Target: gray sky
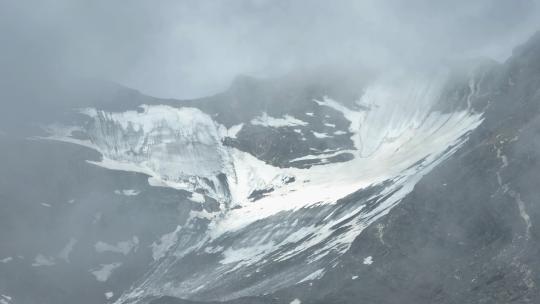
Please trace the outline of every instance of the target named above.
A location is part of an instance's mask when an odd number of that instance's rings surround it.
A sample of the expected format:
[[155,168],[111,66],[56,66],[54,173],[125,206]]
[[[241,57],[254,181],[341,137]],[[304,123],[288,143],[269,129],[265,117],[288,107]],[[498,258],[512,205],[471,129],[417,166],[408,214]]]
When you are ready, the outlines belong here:
[[167,0],[153,1],[67,0],[45,1],[12,1],[0,3],[1,79],[18,81],[42,77],[87,76],[109,79],[158,97],[186,98],[207,95],[223,90],[236,75],[277,76],[297,69],[331,65],[357,65],[382,70],[399,66],[410,68],[420,65],[432,65],[445,61],[485,55],[502,61],[511,53],[511,49],[540,28],[540,15],[537,0],[361,0],[357,1],[299,0],[177,1]]

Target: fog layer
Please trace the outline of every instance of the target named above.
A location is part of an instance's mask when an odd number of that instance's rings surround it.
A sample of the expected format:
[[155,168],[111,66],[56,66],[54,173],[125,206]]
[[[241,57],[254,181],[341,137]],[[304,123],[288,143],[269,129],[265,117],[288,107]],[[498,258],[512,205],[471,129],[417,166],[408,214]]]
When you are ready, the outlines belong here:
[[3,1],[0,5],[0,62],[1,66],[0,79],[10,89],[27,89],[32,84],[68,77],[90,77],[112,80],[157,97],[189,98],[211,94],[223,90],[236,75],[277,76],[299,69],[323,66],[354,66],[385,69],[403,65],[408,68],[470,57],[485,56],[503,61],[511,52],[511,48],[537,30],[540,17],[537,0],[475,0],[438,1],[420,0],[309,1],[257,0],[223,1],[104,1],[57,0],[53,1]]

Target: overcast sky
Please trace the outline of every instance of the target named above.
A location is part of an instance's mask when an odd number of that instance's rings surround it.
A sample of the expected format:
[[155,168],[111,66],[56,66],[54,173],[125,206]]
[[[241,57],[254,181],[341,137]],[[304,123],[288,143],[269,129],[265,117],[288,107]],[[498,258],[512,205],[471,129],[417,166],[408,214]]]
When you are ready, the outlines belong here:
[[408,67],[477,56],[486,56],[501,60],[510,55],[511,49],[540,28],[540,11],[536,0],[364,0],[350,1],[306,0],[170,1],[166,0],[150,1],[72,0],[30,1],[6,0],[0,4],[1,80],[34,77],[90,76],[116,81],[151,95],[161,97],[187,98],[207,95],[223,90],[236,75],[277,76],[297,69],[331,65],[358,65],[382,70],[402,65]]

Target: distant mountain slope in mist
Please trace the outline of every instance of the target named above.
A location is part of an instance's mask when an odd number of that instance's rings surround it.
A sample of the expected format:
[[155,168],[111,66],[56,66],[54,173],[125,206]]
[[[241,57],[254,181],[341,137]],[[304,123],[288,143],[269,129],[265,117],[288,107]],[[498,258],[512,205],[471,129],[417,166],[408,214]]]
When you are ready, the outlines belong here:
[[40,118],[37,125],[19,129],[11,122],[0,135],[3,146],[11,147],[0,153],[2,161],[0,227],[0,300],[11,303],[133,303],[299,303],[533,303],[539,300],[538,222],[538,144],[540,92],[540,35],[536,35],[503,64],[480,60],[471,65],[422,73],[389,74],[352,81],[348,78],[317,76],[268,80],[239,77],[226,92],[198,100],[184,101],[154,99],[114,85],[78,101],[75,106],[66,106],[75,93],[59,96],[55,107],[27,115]]

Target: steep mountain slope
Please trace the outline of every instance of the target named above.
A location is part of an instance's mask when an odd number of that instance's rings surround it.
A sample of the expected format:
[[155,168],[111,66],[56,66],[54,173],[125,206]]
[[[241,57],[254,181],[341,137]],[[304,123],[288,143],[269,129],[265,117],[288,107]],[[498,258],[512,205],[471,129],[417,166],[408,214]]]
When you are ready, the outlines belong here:
[[539,174],[538,157],[540,86],[540,35],[536,34],[527,44],[516,49],[512,57],[504,65],[487,68],[486,78],[475,86],[475,93],[469,101],[478,109],[485,108],[484,121],[471,135],[469,140],[452,156],[425,176],[395,209],[366,229],[355,241],[337,266],[319,280],[278,292],[272,296],[285,304],[298,297],[304,303],[536,303],[540,298],[538,284],[540,277],[539,264],[538,219],[540,209],[537,203]]
[[[149,184],[191,192],[191,199],[200,203],[202,209],[192,210],[186,223],[163,237],[152,246],[154,262],[146,274],[116,302],[146,302],[157,296],[165,295],[208,300],[221,300],[260,294],[319,278],[338,264],[340,256],[348,251],[352,242],[363,230],[401,201],[424,175],[458,149],[467,138],[467,134],[481,123],[483,117],[462,99],[450,100],[448,92],[454,93],[448,73],[439,72],[422,75],[389,75],[366,85],[357,102],[338,101],[329,96],[302,94],[304,98],[292,107],[281,107],[268,114],[263,108],[228,127],[204,112],[210,106],[202,101],[200,110],[178,103],[174,105],[144,105],[138,111],[112,112],[96,109],[84,109],[76,125],[54,125],[49,128],[50,136],[45,139],[74,143],[94,149],[102,155],[102,161],[93,163],[104,168],[142,173],[150,176]],[[240,79],[230,90],[244,96],[252,83],[252,79]],[[217,98],[211,102],[228,102]],[[267,133],[276,134],[268,140]],[[271,97],[273,90],[265,90]],[[444,111],[440,104],[448,105]]]
[[[78,302],[153,303],[182,303],[222,301],[233,303],[423,303],[536,302],[538,295],[536,205],[538,109],[540,78],[540,35],[535,36],[506,63],[481,62],[459,69],[388,75],[348,82],[335,81],[336,77],[316,77],[301,81],[238,78],[227,92],[199,100],[185,101],[151,99],[123,89],[113,89],[117,102],[110,106],[102,100],[115,99],[109,96],[67,107],[59,104],[41,123],[42,131],[4,132],[0,139],[11,148],[3,152],[2,197],[2,229],[1,238],[0,291],[16,303],[33,303],[38,298],[48,303]],[[16,240],[43,239],[31,245]]]

